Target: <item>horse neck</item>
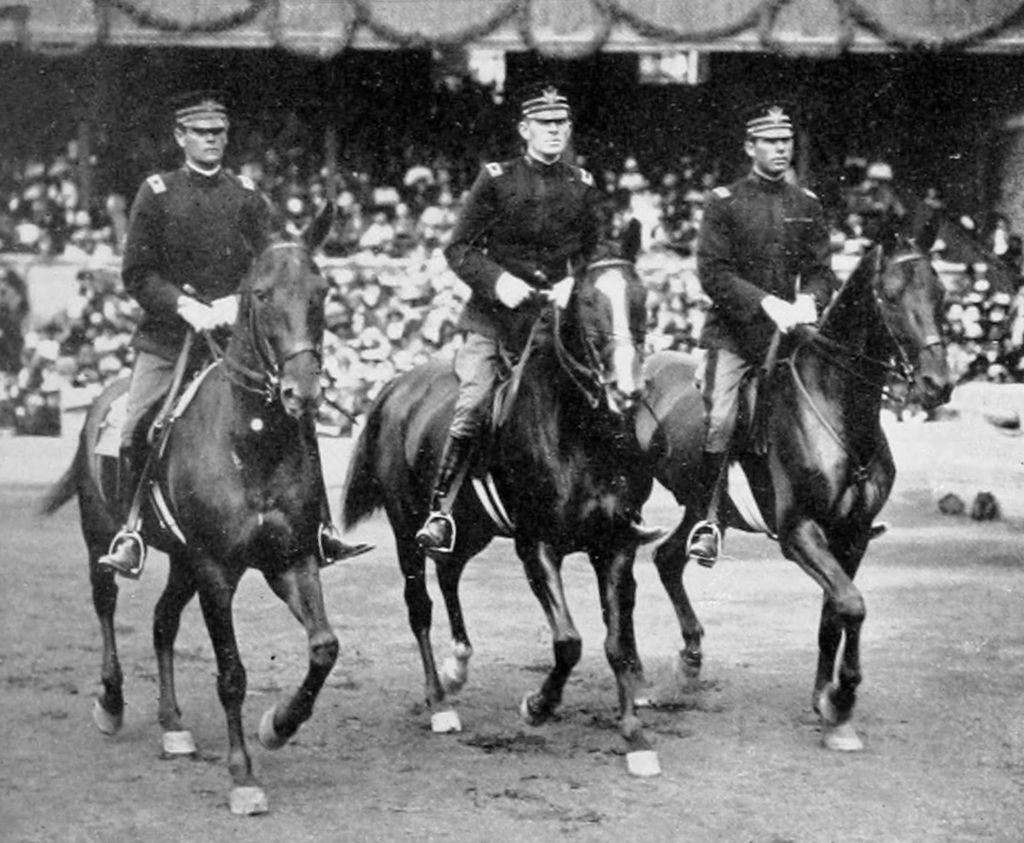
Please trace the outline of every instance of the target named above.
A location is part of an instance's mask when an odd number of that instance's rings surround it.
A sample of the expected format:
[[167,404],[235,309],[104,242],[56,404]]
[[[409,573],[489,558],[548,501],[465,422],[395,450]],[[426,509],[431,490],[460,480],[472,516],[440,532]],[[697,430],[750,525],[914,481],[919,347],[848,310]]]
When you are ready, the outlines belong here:
[[266,363],[257,349],[257,340],[253,333],[247,307],[243,299],[243,306],[224,353],[224,359],[221,363],[228,386],[236,427],[247,430],[256,418],[265,429],[291,428],[293,423],[276,396],[269,392],[270,374],[266,368]]
[[816,405],[826,410],[836,424],[843,424],[847,429],[846,435],[855,438],[862,435],[871,435],[877,425],[883,397],[885,372],[880,364],[885,362],[888,343],[870,285],[843,291],[845,298],[835,302],[820,332],[827,342],[817,345],[812,342],[804,345],[796,352],[795,375]]
[[[560,323],[559,337],[555,337],[550,327],[538,338],[526,361],[513,418],[521,425],[523,439],[544,455],[565,453],[564,443],[570,442],[588,451],[607,452],[610,442],[617,441],[616,432],[621,425],[617,425],[614,417],[603,400],[594,405],[593,397],[585,392],[578,375],[574,376],[559,356],[566,353],[573,360],[585,359],[577,323],[567,311]],[[561,342],[561,351],[555,346]]]

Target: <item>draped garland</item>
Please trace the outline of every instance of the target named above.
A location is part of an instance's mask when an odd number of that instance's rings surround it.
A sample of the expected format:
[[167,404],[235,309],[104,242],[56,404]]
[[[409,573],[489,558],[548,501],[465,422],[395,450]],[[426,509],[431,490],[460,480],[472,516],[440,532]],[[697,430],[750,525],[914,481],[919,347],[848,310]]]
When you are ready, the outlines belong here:
[[[546,0],[508,0],[479,22],[470,24],[450,34],[430,36],[413,29],[400,29],[375,14],[373,0],[331,0],[346,13],[346,21],[326,52],[322,43],[316,51],[321,57],[349,48],[356,31],[364,28],[380,41],[398,48],[430,48],[442,51],[458,50],[489,36],[511,23],[525,46],[546,54],[572,57],[587,55],[603,49],[616,27],[626,27],[644,39],[665,44],[709,45],[751,32],[765,51],[790,52],[800,49],[785,46],[776,33],[781,14],[797,0],[752,0],[750,10],[733,21],[704,29],[691,24],[685,13],[685,0],[679,0],[681,26],[652,21],[630,7],[629,0],[586,0],[597,22],[585,38],[552,39],[538,37],[533,16]],[[112,11],[124,15],[138,28],[164,34],[219,34],[255,24],[262,26],[275,46],[301,53],[303,48],[289,41],[283,23],[290,0],[238,0],[234,3],[220,3],[215,12],[205,14],[196,10],[201,4],[174,4],[149,0],[92,0],[96,21],[95,43],[104,43],[109,37]],[[833,53],[843,53],[854,45],[858,27],[895,50],[936,52],[960,50],[978,46],[1024,24],[1024,0],[1006,3],[1006,11],[981,24],[947,35],[907,32],[893,28],[872,6],[885,8],[889,0],[828,0],[835,8],[837,16],[836,42],[830,48]],[[23,13],[31,2],[5,8]],[[17,26],[31,28],[27,13]],[[22,37],[21,42],[31,44],[30,38]]]

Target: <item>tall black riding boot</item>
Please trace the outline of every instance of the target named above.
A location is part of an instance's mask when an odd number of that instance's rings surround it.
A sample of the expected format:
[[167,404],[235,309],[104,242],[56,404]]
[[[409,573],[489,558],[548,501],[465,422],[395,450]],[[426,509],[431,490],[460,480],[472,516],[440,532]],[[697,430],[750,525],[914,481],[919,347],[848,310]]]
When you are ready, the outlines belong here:
[[719,511],[727,474],[727,453],[703,451],[698,477],[700,499],[698,503],[698,519],[688,538],[687,556],[694,559],[703,566],[712,567],[718,559],[722,538],[722,530],[719,524]]
[[455,542],[455,524],[450,512],[452,503],[448,499],[454,485],[466,470],[474,441],[471,437],[455,436],[449,435],[445,445],[436,482],[431,496],[430,513],[424,525],[416,534],[416,540],[420,547],[429,552],[451,552]]
[[338,530],[333,523],[318,448],[314,456],[321,491],[320,500],[320,522],[317,533],[320,568],[326,567],[339,561],[359,555],[373,549],[373,545],[365,543],[359,543],[351,545],[343,541]]
[[138,514],[141,508],[136,506],[135,500],[139,491],[138,487],[140,480],[135,462],[134,447],[121,447],[119,455],[118,492],[119,503],[125,519],[124,524],[112,541],[108,552],[97,560],[98,565],[111,568],[117,573],[135,580],[141,575],[146,553],[145,544],[139,531]]

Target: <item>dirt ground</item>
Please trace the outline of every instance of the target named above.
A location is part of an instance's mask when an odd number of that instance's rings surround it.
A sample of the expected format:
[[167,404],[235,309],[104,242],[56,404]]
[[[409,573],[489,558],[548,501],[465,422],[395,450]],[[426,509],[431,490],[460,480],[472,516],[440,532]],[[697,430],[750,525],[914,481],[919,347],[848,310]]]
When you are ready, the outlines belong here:
[[[304,671],[307,647],[302,631],[256,575],[243,580],[235,615],[250,682],[246,713],[254,761],[270,801],[270,814],[245,819],[229,813],[223,716],[216,696],[212,655],[197,605],[188,607],[178,649],[179,696],[200,750],[195,760],[161,760],[150,627],[152,607],[163,585],[167,560],[155,553],[143,580],[122,587],[117,629],[129,703],[124,731],[111,739],[94,729],[89,712],[98,684],[100,640],[88,593],[84,552],[73,504],[45,522],[33,514],[40,494],[70,459],[72,439],[0,441],[0,607],[2,712],[0,763],[0,841],[290,841],[802,841],[1020,841],[1024,835],[1024,441],[976,421],[892,425],[900,479],[885,515],[892,529],[872,547],[858,578],[869,608],[863,639],[864,680],[855,717],[866,751],[843,756],[824,750],[810,704],[819,595],[817,587],[761,537],[730,535],[725,558],[712,572],[692,567],[686,577],[706,630],[704,672],[698,684],[685,688],[674,667],[681,640],[646,550],[638,556],[638,637],[657,707],[642,712],[664,772],[654,779],[630,777],[615,723],[615,685],[602,651],[603,633],[592,575],[584,557],[567,560],[566,586],[584,641],[584,656],[568,687],[560,721],[535,729],[524,726],[516,712],[521,696],[538,686],[551,656],[548,629],[508,541],[498,541],[468,566],[462,592],[476,652],[458,706],[464,731],[435,736],[423,707],[421,669],[405,613],[387,522],[380,515],[357,531],[358,538],[378,543],[374,552],[325,572],[327,604],[343,650],[312,718],[286,748],[270,753],[255,742],[257,719]],[[988,523],[938,513],[936,499],[948,490],[969,499],[982,488],[997,494],[1004,518]],[[335,501],[344,467],[345,443],[325,440]],[[668,497],[658,491],[644,512],[649,523],[668,523],[675,517]],[[442,657],[448,646],[443,611],[435,607],[435,642]]]

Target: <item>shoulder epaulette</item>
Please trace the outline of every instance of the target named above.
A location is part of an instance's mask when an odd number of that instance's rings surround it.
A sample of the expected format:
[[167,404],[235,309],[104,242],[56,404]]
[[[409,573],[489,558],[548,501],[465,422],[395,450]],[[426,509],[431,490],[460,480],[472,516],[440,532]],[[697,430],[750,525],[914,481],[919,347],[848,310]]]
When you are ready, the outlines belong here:
[[580,179],[583,183],[589,186],[594,186],[595,182],[593,177],[591,173],[587,170],[583,168],[578,168],[578,171]]
[[496,162],[490,162],[485,164],[485,168],[491,177],[500,177],[503,173],[503,169],[501,164]]
[[728,198],[732,195],[731,191],[728,187],[722,186],[718,186],[713,189],[713,194],[720,198]]
[[241,174],[237,176],[238,180],[243,187],[248,190],[252,191],[256,191],[256,186],[252,178],[246,175],[241,175]]
[[159,194],[166,191],[167,187],[165,182],[160,174],[153,174],[145,180],[155,194]]
[[819,198],[814,192],[806,188],[802,188],[803,192],[808,196],[816,200]]

